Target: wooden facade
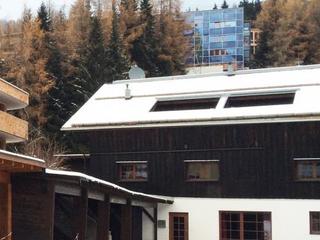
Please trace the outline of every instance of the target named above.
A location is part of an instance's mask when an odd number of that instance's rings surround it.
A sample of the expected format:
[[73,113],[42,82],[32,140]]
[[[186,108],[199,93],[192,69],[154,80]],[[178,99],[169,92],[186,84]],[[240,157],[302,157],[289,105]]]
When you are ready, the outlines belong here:
[[[106,180],[117,183],[128,188],[148,193],[171,196],[196,197],[256,198],[295,198],[320,199],[320,181],[298,181],[295,177],[295,171],[294,158],[320,158],[320,122],[289,122],[283,123],[249,124],[210,126],[199,126],[112,130],[98,130],[88,132],[91,158],[88,168],[88,173]],[[191,182],[185,180],[185,160],[214,160],[219,160],[220,176],[219,181],[211,181]],[[127,182],[119,181],[117,161],[147,161],[148,167],[148,180],[141,182]]]

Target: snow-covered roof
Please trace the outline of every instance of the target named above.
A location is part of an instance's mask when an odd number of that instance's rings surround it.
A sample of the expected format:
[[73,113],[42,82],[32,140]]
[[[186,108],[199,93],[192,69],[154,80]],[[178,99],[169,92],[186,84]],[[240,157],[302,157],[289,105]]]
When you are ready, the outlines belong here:
[[74,177],[82,179],[88,182],[91,182],[103,185],[121,192],[126,193],[134,197],[141,197],[146,198],[164,203],[173,203],[173,198],[171,197],[162,196],[146,194],[139,192],[129,190],[125,188],[112,183],[81,173],[72,171],[57,170],[49,169],[45,169],[45,173],[50,175],[54,175],[65,176]]
[[[153,127],[172,126],[228,124],[262,123],[269,122],[320,121],[320,65],[251,70],[237,71],[233,76],[223,73],[146,79],[117,81],[112,84],[105,84],[92,96],[84,106],[65,123],[61,130],[79,130],[125,128]],[[240,96],[265,94],[288,93],[295,93],[293,104],[226,108],[225,104],[230,96]],[[209,109],[171,111],[150,111],[157,101],[180,99],[205,98],[206,97],[216,97],[220,100],[215,108]]]
[[3,171],[12,172],[26,172],[43,171],[41,170],[45,168],[45,161],[37,158],[11,152],[3,150],[0,150],[0,164]]

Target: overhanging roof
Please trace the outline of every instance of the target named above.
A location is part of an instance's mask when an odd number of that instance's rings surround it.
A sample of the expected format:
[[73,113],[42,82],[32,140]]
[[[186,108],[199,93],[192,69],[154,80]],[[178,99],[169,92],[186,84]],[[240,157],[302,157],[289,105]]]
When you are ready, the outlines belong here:
[[[106,84],[100,88],[84,106],[63,126],[61,130],[80,130],[103,129],[134,128],[172,126],[205,125],[218,124],[216,125],[279,122],[314,121],[320,121],[320,78],[320,65],[253,70],[238,71],[235,76],[229,76],[225,73],[157,78],[118,81],[112,84]],[[269,94],[285,92],[295,92],[294,104],[233,108],[224,108],[224,104],[227,98],[232,95]],[[219,103],[215,109],[209,109],[154,112],[150,111],[156,102],[163,100],[198,98],[203,97],[219,97]],[[124,98],[127,86],[131,92],[130,98]]]
[[0,171],[13,172],[28,172],[41,171],[44,167],[45,169],[45,161],[44,161],[40,159],[20,154],[18,154],[3,150],[0,150]]
[[82,173],[72,171],[56,170],[50,169],[46,169],[45,172],[48,175],[64,177],[68,177],[76,179],[78,179],[85,182],[97,184],[109,189],[112,189],[120,193],[122,193],[129,196],[134,199],[144,199],[148,201],[148,200],[154,202],[172,204],[173,202],[173,198],[164,196],[161,196],[146,194],[140,192],[132,191],[123,187],[117,185],[110,182],[99,179]]

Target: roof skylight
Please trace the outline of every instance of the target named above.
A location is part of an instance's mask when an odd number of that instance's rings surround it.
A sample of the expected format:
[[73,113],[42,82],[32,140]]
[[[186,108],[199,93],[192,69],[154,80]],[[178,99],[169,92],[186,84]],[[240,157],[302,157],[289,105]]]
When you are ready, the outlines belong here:
[[253,95],[237,96],[230,96],[227,101],[225,105],[225,108],[231,108],[246,107],[261,106],[278,105],[289,104],[293,104],[295,95],[295,91],[290,93],[268,94]]
[[214,97],[216,98],[203,98],[189,99],[162,100],[157,101],[150,111],[152,112],[169,111],[190,110],[209,109],[213,109],[217,106],[219,99],[219,98]]

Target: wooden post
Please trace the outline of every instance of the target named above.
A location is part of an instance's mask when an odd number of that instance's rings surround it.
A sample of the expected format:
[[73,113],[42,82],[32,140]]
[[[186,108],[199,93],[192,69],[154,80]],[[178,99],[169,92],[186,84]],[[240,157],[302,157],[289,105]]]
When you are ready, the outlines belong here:
[[130,200],[128,199],[126,205],[121,205],[121,233],[120,240],[132,240],[132,213],[131,198]]
[[74,197],[73,210],[73,233],[72,240],[74,239],[79,240],[85,240],[87,227],[87,219],[88,199],[88,192],[86,188],[82,188],[80,197]]
[[157,205],[154,209],[153,219],[154,221],[153,220],[154,228],[154,238],[152,239],[156,240],[158,239],[157,235],[158,231],[158,225],[157,227],[158,217],[158,210]]
[[110,199],[109,195],[105,195],[105,201],[99,201],[98,204],[98,213],[97,234],[97,240],[109,240],[110,219]]

